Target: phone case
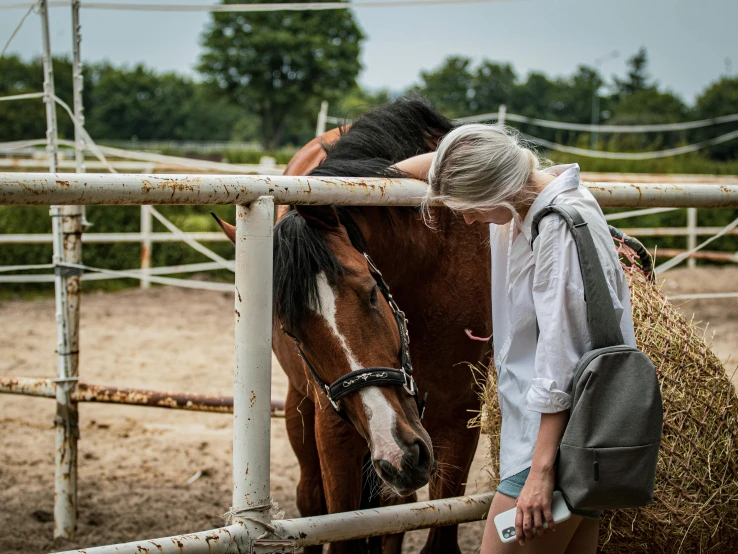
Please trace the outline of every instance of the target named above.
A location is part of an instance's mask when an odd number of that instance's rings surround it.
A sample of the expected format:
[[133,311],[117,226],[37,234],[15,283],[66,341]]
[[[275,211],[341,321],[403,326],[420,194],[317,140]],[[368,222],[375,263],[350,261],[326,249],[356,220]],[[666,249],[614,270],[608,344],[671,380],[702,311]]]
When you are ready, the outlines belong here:
[[[515,520],[517,508],[513,508],[495,516],[494,521],[499,537],[503,543],[508,543],[512,542],[516,539],[515,524]],[[552,515],[555,523],[559,523],[565,521],[571,517],[571,513],[560,491],[554,491],[552,501]],[[543,523],[544,528],[548,527],[547,521]]]

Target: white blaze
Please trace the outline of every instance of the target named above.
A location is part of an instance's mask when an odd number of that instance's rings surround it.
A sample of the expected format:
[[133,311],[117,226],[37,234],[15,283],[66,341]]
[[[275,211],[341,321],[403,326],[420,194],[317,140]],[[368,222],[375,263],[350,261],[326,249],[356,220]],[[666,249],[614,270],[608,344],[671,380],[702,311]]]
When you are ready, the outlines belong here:
[[[359,390],[368,423],[372,446],[372,457],[376,460],[387,460],[399,470],[404,452],[396,443],[393,436],[395,425],[395,413],[388,401],[378,388],[370,387]],[[320,307],[311,305],[311,309],[323,318],[341,345],[351,370],[355,371],[363,369],[354,356],[346,339],[338,328],[336,321],[336,298],[333,290],[328,283],[326,275],[322,272],[317,275],[317,281]]]

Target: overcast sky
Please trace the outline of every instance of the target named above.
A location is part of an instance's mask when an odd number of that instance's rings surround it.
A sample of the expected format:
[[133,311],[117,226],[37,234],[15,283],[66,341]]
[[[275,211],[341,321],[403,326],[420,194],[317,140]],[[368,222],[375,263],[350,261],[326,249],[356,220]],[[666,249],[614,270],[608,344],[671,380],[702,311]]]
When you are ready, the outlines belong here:
[[[420,71],[434,68],[448,55],[457,54],[512,63],[520,76],[537,69],[553,76],[571,74],[579,64],[593,64],[596,59],[617,49],[621,57],[602,64],[602,71],[607,78],[625,73],[625,60],[643,46],[648,50],[650,72],[662,86],[673,91],[691,103],[700,91],[726,73],[726,58],[732,59],[734,76],[738,71],[738,0],[510,0],[473,5],[435,6],[404,8],[356,8],[354,12],[367,37],[362,56],[364,69],[359,79],[363,86],[374,88],[387,87],[397,92],[418,81]],[[85,61],[108,60],[115,64],[144,63],[156,69],[193,74],[200,50],[200,35],[210,16],[206,13],[150,13],[83,9],[81,18],[83,35],[82,52]],[[26,58],[41,54],[40,18],[31,15],[8,49]],[[51,45],[56,54],[71,53],[70,8],[52,8],[51,13]],[[0,47],[5,43],[26,10],[0,10]],[[159,4],[206,4],[208,0],[155,0]],[[17,4],[20,0],[0,0],[0,5]]]

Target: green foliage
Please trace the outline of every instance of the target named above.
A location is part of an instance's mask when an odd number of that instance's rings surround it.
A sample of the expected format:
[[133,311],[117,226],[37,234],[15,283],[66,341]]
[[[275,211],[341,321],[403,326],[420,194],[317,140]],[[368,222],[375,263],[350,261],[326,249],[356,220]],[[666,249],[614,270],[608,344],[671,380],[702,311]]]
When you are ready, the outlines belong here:
[[471,67],[471,58],[456,56],[449,56],[435,71],[421,71],[421,85],[411,92],[419,91],[431,101],[436,108],[449,117],[460,117],[472,113],[471,99],[474,95],[474,79]]
[[654,84],[650,82],[650,78],[647,72],[648,59],[646,49],[642,46],[638,52],[627,61],[628,71],[625,79],[614,78],[615,85],[617,89],[617,93],[621,98],[625,98],[636,93],[650,88],[654,88]]
[[[696,114],[699,118],[709,118],[738,113],[738,77],[724,77],[718,81],[714,83],[697,98],[695,110]],[[710,148],[710,153],[715,159],[724,160],[738,160],[738,141],[734,140]],[[702,130],[696,134],[702,140],[729,132],[736,129],[736,123],[724,124]]]
[[[308,113],[313,117],[317,111],[315,103],[323,99],[335,100],[355,86],[355,80],[361,68],[359,60],[360,44],[364,37],[350,10],[244,13],[212,13],[202,41],[204,49],[198,68],[207,82],[217,85],[229,99],[253,113],[260,120],[260,136],[267,149],[279,144],[290,119],[306,118]],[[224,3],[233,3],[241,0],[225,0]]]
[[[45,107],[41,98],[0,103],[0,141],[35,139],[46,138],[46,122]],[[40,57],[25,63],[16,55],[8,55],[0,59],[0,96],[43,92],[43,67]],[[56,95],[72,107],[72,73],[71,62],[65,58],[54,58],[53,63],[55,90]],[[57,116],[60,136],[66,138],[73,138],[73,123],[64,111],[59,108]]]
[[[95,244],[85,243],[83,247],[83,263],[88,266],[120,270],[140,268],[140,245],[136,243]],[[159,206],[158,210],[183,230],[221,232],[209,212],[213,211],[228,221],[234,221],[234,208],[230,206]],[[118,232],[138,232],[140,228],[140,208],[136,206],[87,206],[86,211],[87,219],[93,224],[89,231],[97,233]],[[0,207],[0,233],[30,234],[52,232],[48,207]],[[51,243],[32,245],[6,245],[0,248],[0,266],[11,265],[46,264],[51,262],[52,248]],[[211,261],[182,242],[155,243],[152,250],[152,266],[156,267],[204,262]],[[2,285],[1,298],[53,293],[53,286],[48,284]],[[138,281],[131,279],[83,282],[83,291],[100,290],[117,290],[126,286],[136,286]],[[226,241],[203,244],[229,260],[234,256],[232,243]],[[232,274],[227,269],[207,273],[209,279],[232,280]],[[168,232],[159,222],[154,220],[153,232]],[[50,269],[22,273],[49,273]],[[191,275],[174,275],[185,278]]]

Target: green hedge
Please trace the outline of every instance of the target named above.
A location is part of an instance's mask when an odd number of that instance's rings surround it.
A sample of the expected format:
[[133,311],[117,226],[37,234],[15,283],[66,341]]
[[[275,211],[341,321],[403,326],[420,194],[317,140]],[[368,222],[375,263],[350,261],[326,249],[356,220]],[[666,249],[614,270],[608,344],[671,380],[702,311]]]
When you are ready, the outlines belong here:
[[[158,206],[158,210],[180,228],[186,231],[221,231],[209,213],[215,212],[227,221],[234,221],[236,209],[231,206]],[[110,269],[136,269],[140,267],[140,245],[136,243],[88,244],[83,247],[83,263],[89,266]],[[88,232],[100,233],[113,232],[138,232],[140,228],[140,208],[136,206],[87,206],[86,211],[87,218],[92,225]],[[26,234],[51,232],[51,224],[48,207],[0,207],[0,233]],[[0,250],[0,265],[25,265],[50,263],[52,256],[52,247],[50,243],[33,245],[20,244],[3,246]],[[182,242],[154,243],[152,253],[152,267],[206,262],[211,261]],[[48,284],[4,284],[0,289],[0,297],[5,299],[16,296],[29,297],[49,293],[54,289]],[[116,290],[138,284],[132,279],[84,282],[82,291],[101,290]],[[234,255],[232,243],[226,241],[203,244],[225,258],[232,259]],[[232,273],[226,270],[208,272],[211,279],[232,279]],[[155,218],[153,232],[168,232]],[[34,273],[49,273],[48,269]]]

